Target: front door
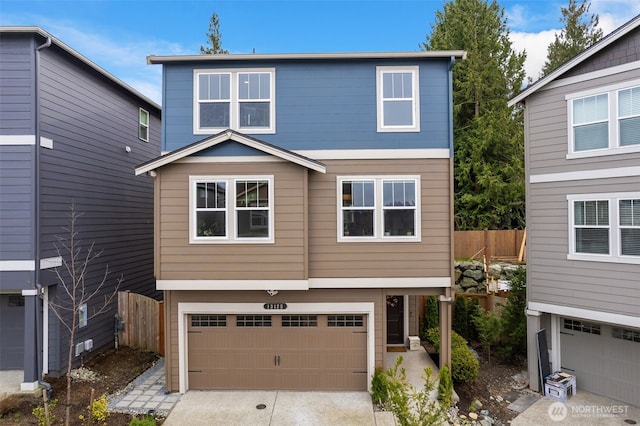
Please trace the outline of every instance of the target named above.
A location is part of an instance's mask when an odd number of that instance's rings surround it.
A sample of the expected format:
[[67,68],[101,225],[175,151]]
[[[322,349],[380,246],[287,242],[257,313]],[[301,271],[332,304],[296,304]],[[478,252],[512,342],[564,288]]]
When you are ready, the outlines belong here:
[[387,296],[386,302],[387,308],[387,344],[404,344],[404,296],[400,295],[396,295],[394,296]]

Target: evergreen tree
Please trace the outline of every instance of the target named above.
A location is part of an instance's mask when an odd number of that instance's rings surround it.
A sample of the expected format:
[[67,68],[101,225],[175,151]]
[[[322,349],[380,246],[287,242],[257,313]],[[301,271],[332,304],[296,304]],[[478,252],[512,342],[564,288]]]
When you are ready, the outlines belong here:
[[524,145],[522,112],[507,106],[508,99],[521,90],[525,75],[524,69],[525,53],[518,53],[513,50],[503,9],[495,1],[475,0],[451,0],[444,4],[443,11],[436,11],[436,22],[422,47],[426,50],[467,50],[467,59],[456,63],[453,70],[454,180],[456,228],[461,230],[476,229],[502,229],[523,227],[525,220],[524,183]]
[[588,14],[591,4],[584,0],[579,4],[574,0],[569,0],[569,6],[561,8],[562,17],[559,21],[564,23],[564,27],[559,34],[555,33],[555,40],[547,47],[547,59],[541,72],[542,76],[546,75],[553,71],[564,63],[577,55],[603,37],[603,31],[597,27],[599,22],[598,16],[593,14]]
[[220,30],[220,25],[219,18],[218,14],[214,12],[210,17],[209,30],[207,34],[207,47],[203,46],[200,46],[200,50],[201,54],[228,54],[229,52],[222,48],[222,44],[221,40],[222,36]]

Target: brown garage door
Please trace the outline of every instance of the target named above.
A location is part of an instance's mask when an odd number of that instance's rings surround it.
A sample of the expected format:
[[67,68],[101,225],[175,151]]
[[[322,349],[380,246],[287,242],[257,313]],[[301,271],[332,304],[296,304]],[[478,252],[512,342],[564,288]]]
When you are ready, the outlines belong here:
[[188,321],[188,376],[190,389],[281,389],[304,390],[367,390],[367,315],[190,315]]

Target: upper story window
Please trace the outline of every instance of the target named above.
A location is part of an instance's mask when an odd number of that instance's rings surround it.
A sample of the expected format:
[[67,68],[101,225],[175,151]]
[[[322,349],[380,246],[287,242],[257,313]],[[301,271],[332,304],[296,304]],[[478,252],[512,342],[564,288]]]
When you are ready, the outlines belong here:
[[339,210],[338,215],[338,241],[420,241],[419,178],[411,176],[392,177],[338,177]]
[[139,112],[139,139],[144,140],[142,141],[148,142],[149,138],[149,112],[140,107]]
[[190,177],[190,203],[191,207],[190,222],[190,243],[270,243],[274,242],[273,231],[273,176],[230,177],[204,176],[204,177]]
[[627,263],[640,263],[640,193],[617,193],[609,194],[568,195],[570,220],[569,259]]
[[377,67],[377,132],[415,132],[420,131],[419,96],[419,79],[418,66],[414,67]]
[[208,134],[230,128],[247,133],[275,133],[275,127],[275,70],[271,69],[243,70],[195,70],[194,107],[194,134]]
[[635,87],[626,83],[572,95],[567,95],[569,119],[569,152],[566,158],[578,158],[627,152],[640,152],[640,87],[636,81]]

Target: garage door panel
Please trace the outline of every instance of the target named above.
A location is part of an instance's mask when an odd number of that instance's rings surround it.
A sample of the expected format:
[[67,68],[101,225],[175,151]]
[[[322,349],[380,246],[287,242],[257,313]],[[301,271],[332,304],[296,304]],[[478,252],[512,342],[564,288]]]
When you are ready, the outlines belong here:
[[199,318],[195,323],[203,326],[193,326],[194,322],[189,321],[188,364],[190,389],[270,389],[315,390],[364,390],[367,386],[367,349],[366,316],[340,316],[333,326],[329,328],[327,315],[301,315],[289,316],[273,315],[269,326],[262,327],[240,326],[254,323],[245,321],[248,316],[225,315],[224,326],[210,326],[211,320]]

